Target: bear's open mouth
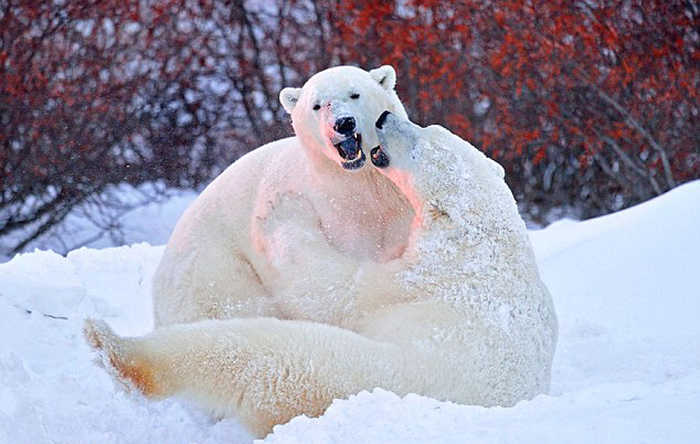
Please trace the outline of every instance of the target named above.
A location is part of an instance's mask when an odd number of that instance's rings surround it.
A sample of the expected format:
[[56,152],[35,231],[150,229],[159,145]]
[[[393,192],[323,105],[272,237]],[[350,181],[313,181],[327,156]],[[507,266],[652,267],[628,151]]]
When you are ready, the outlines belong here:
[[354,133],[353,135],[338,143],[333,144],[342,160],[341,164],[344,168],[350,170],[359,168],[366,162],[366,157],[361,147],[362,137],[360,133]]
[[351,170],[357,169],[364,165],[366,158],[364,152],[360,149],[358,154],[355,159],[341,162],[344,169]]

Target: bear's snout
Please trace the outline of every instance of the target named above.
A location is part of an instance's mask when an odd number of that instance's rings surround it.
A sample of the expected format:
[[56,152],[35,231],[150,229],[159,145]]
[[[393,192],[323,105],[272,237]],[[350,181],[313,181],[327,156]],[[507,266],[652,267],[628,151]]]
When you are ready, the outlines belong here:
[[346,135],[354,132],[356,127],[356,122],[354,117],[348,116],[350,117],[342,117],[337,119],[333,127],[336,132]]

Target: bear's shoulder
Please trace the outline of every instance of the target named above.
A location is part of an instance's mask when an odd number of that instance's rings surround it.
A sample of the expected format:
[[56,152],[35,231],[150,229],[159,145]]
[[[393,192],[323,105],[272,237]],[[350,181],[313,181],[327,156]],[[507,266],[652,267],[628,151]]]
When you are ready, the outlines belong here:
[[465,158],[469,162],[472,167],[480,167],[489,173],[494,174],[499,179],[504,179],[505,172],[502,166],[497,162],[489,157],[482,151],[449,130],[439,125],[432,125],[427,127],[430,143],[442,149],[451,151]]
[[288,137],[265,144],[248,152],[230,165],[212,182],[210,186],[219,186],[235,182],[236,183],[243,181],[247,182],[251,181],[255,182],[264,176],[264,172],[271,166],[284,161],[288,158],[293,158],[301,153],[301,145],[297,137]]
[[189,210],[199,213],[206,211],[210,216],[223,214],[227,217],[231,217],[232,208],[240,209],[248,204],[265,178],[271,174],[270,170],[277,165],[285,163],[284,158],[293,158],[295,153],[300,153],[301,149],[297,137],[288,137],[263,145],[245,154],[230,165],[213,180],[200,194],[191,205]]

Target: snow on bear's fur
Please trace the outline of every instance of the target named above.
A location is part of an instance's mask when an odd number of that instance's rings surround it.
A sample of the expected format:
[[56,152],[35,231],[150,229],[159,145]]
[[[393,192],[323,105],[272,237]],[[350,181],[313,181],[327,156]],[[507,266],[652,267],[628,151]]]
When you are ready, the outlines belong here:
[[420,224],[412,233],[405,260],[408,265],[396,274],[403,291],[412,295],[415,301],[430,301],[431,306],[445,306],[454,320],[453,324],[442,321],[432,327],[441,344],[436,352],[443,355],[446,365],[460,367],[467,379],[461,382],[468,386],[461,401],[486,405],[509,405],[548,390],[551,366],[557,338],[557,321],[551,297],[540,277],[525,225],[518,213],[516,203],[505,181],[503,168],[467,142],[440,126],[421,127],[385,111],[376,124],[380,145],[372,151],[372,158],[383,173],[409,197]]
[[[299,414],[319,416],[333,400],[379,386],[399,394],[416,393],[440,399],[480,405],[509,405],[547,390],[556,336],[556,320],[549,294],[539,278],[530,244],[500,166],[448,131],[437,127],[421,128],[409,123],[394,91],[394,72],[388,66],[369,72],[341,66],[316,74],[299,90],[282,90],[281,101],[292,117],[297,137],[262,147],[237,162],[205,191],[176,227],[156,278],[155,306],[158,329],[142,338],[120,338],[102,321],[86,321],[85,336],[116,380],[153,398],[180,395],[194,400],[219,416],[235,416],[259,437]],[[352,131],[345,117],[356,119]]]

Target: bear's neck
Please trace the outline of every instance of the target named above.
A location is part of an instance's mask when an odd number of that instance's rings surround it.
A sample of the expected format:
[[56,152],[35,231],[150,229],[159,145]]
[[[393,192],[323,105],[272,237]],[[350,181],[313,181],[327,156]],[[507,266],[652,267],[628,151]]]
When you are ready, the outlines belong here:
[[315,173],[324,175],[329,174],[338,174],[338,171],[343,171],[342,167],[335,161],[329,158],[330,157],[323,152],[330,149],[322,143],[312,138],[300,136],[297,135],[301,146],[309,164]]
[[414,215],[411,231],[415,232],[423,223],[424,212],[428,203],[415,187],[413,175],[406,171],[398,169],[393,169],[385,173],[384,177],[392,183],[393,183],[397,190],[406,200],[413,211]]
[[369,161],[360,169],[352,171],[345,170],[339,164],[318,151],[321,147],[311,151],[304,146],[307,163],[307,179],[311,184],[315,198],[315,207],[321,219],[322,227],[330,242],[341,251],[355,257],[382,262],[396,258],[402,254],[407,245],[414,216],[411,205],[405,195]]

